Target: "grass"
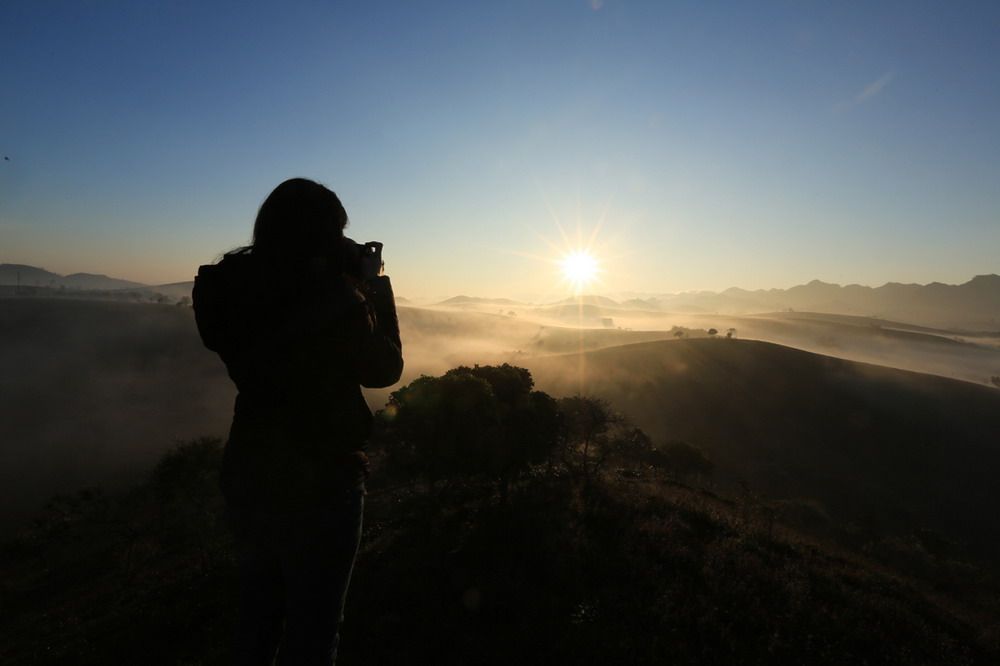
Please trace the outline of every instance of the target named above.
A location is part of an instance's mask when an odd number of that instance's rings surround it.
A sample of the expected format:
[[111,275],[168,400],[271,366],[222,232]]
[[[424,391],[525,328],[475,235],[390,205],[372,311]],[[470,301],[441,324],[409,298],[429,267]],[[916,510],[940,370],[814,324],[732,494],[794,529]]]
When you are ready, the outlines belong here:
[[[493,484],[457,479],[428,488],[418,483],[382,488],[377,464],[366,507],[365,534],[350,592],[339,663],[532,664],[590,663],[769,664],[987,664],[1000,658],[995,587],[964,597],[960,586],[936,586],[934,575],[917,576],[866,550],[875,540],[855,549],[801,533],[773,519],[765,504],[739,497],[728,498],[647,472],[636,479],[610,475],[586,490],[567,477],[535,471],[516,484],[505,503],[494,494]],[[5,664],[227,664],[235,606],[233,557],[216,482],[220,443],[214,439],[187,443],[166,456],[141,486],[113,496],[91,490],[55,500],[35,523],[0,551],[4,621],[0,628],[0,660]]]

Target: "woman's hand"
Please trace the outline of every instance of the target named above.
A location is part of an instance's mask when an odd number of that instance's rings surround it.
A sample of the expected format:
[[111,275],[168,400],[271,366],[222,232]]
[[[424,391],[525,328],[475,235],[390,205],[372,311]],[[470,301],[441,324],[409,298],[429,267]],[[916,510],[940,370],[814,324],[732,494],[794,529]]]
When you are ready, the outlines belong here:
[[382,242],[372,241],[365,244],[361,259],[361,271],[363,279],[368,280],[373,279],[383,274],[384,264],[381,254],[383,245]]

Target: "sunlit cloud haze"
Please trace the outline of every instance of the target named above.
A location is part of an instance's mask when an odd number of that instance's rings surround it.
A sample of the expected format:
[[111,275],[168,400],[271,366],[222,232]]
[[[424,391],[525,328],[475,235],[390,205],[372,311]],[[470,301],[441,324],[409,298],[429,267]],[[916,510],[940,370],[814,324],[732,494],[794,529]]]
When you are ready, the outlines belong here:
[[892,72],[888,72],[865,87],[855,98],[855,103],[861,103],[873,97],[881,92],[891,81],[894,75]]
[[163,3],[69,3],[5,2],[0,8],[0,156],[0,228],[0,261],[33,264],[58,272],[100,272],[151,283],[190,280],[197,266],[248,240],[255,209],[277,182],[299,175],[321,180],[341,195],[352,221],[347,233],[358,240],[381,239],[398,292],[421,299],[461,294],[537,298],[570,294],[557,263],[565,239],[593,237],[601,272],[595,288],[608,293],[789,286],[816,278],[834,282],[959,281],[1000,269],[1000,54],[995,43],[1000,17],[997,7],[916,2],[845,5],[659,3],[581,0],[555,3]]

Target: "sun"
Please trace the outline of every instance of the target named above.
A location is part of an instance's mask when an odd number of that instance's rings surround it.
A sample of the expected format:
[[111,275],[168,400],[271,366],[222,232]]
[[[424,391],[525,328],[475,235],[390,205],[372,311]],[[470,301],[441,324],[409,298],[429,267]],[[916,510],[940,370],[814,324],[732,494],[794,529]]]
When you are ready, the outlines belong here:
[[578,293],[594,281],[600,271],[599,264],[596,258],[587,251],[578,250],[565,255],[560,262],[563,277],[574,289]]

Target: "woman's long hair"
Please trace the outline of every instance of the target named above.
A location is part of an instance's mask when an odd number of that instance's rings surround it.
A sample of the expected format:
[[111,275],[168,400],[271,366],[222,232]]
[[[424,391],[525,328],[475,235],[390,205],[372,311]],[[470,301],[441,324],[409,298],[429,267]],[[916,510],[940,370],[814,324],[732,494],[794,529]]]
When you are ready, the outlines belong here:
[[254,224],[252,244],[249,249],[253,255],[271,264],[282,266],[298,265],[316,258],[322,258],[335,265],[341,265],[343,254],[343,231],[348,221],[347,213],[336,194],[321,184],[304,178],[294,178],[285,181],[276,187],[261,205]]

